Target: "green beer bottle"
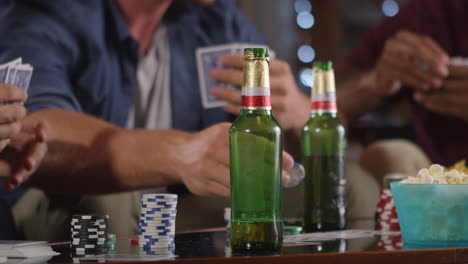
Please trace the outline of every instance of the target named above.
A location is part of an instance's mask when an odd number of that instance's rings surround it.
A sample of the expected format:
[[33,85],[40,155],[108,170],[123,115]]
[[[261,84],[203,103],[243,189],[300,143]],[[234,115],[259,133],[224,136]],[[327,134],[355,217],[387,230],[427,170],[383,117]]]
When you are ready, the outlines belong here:
[[276,251],[282,247],[282,226],[280,217],[281,197],[282,143],[282,130],[271,114],[270,86],[269,77],[269,61],[267,49],[259,48],[246,48],[244,52],[244,60],[242,98],[242,111],[232,125],[229,132],[230,142],[231,197],[231,248],[233,252]]
[[304,232],[337,230],[344,229],[346,224],[346,212],[345,189],[346,181],[344,168],[346,143],[345,128],[337,117],[336,96],[334,73],[331,62],[315,62],[313,70],[314,81],[311,94],[311,117],[304,127],[302,134],[302,161],[306,173],[304,187]]

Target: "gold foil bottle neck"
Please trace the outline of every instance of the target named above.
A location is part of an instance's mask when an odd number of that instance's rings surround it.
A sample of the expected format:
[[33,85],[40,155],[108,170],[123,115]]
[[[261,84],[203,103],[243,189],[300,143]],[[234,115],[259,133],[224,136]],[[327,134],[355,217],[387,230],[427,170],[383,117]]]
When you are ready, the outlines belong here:
[[334,73],[333,69],[327,70],[323,70],[318,68],[314,68],[313,71],[313,79],[312,94],[320,94],[333,93],[336,91],[335,84],[335,80]]
[[270,87],[269,70],[269,58],[255,57],[253,51],[245,51],[244,54],[243,82],[243,87]]

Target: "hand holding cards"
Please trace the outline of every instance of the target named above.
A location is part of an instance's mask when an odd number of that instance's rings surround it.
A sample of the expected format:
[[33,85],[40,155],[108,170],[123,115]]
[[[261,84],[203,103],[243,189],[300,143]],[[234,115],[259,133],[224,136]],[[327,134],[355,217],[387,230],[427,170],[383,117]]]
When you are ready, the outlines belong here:
[[[219,99],[212,94],[210,90],[213,86],[217,86],[229,89],[237,89],[234,85],[229,83],[225,83],[215,80],[211,76],[211,70],[215,68],[227,69],[220,61],[221,57],[226,54],[242,54],[245,47],[246,48],[268,48],[264,45],[258,45],[234,43],[232,44],[221,45],[199,48],[196,51],[196,55],[199,83],[203,106],[205,109],[225,106],[228,103],[223,100]],[[270,57],[274,58],[274,53],[270,52]]]
[[[33,71],[33,67],[29,64],[22,64],[22,58],[16,58],[18,59],[0,65],[0,83],[4,83],[14,85],[23,88],[26,92],[29,87]],[[0,99],[0,105],[7,104],[1,97]]]

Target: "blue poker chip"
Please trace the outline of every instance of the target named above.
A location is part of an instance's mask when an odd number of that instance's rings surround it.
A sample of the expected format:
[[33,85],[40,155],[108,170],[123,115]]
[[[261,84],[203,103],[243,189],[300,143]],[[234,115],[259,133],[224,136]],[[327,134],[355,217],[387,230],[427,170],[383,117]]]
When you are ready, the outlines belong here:
[[173,213],[171,212],[176,213],[177,211],[177,209],[175,208],[147,208],[149,209],[144,209],[139,212],[143,213],[141,212],[147,213],[158,212],[169,213]]
[[141,228],[139,231],[139,235],[143,235],[150,234],[156,236],[160,236],[175,235],[175,234],[174,230],[161,230],[161,231],[145,229]]
[[170,243],[145,243],[140,245],[140,247],[146,249],[163,248],[175,248],[175,244],[172,242],[168,242]]
[[168,227],[175,226],[175,222],[173,223],[159,223],[155,224],[151,223],[140,223],[139,226],[144,228],[147,227],[151,228],[158,227]]
[[150,241],[155,241],[155,242],[159,241],[163,241],[163,239],[174,239],[175,237],[175,235],[170,235],[163,237],[155,237],[151,235],[148,235],[143,234],[139,235],[139,238],[142,238],[146,240],[146,239]]
[[[165,224],[171,224],[175,223],[175,219],[176,221],[175,217],[174,219],[163,219],[158,221],[158,223]],[[144,224],[142,223],[146,224],[155,223],[153,222],[149,222],[141,220],[140,219],[140,223]]]
[[161,197],[146,198],[142,198],[141,201],[144,202],[156,202],[154,203],[159,202],[177,202],[177,198],[169,198],[161,196]]
[[175,216],[171,217],[151,217],[147,216],[149,217],[140,217],[140,221],[154,221],[171,220],[175,220],[176,218]]
[[152,216],[148,216],[144,214],[140,214],[140,218],[141,217],[147,220],[157,220],[161,218],[169,218],[174,217],[175,220],[175,218],[174,214],[167,213],[163,213],[163,214],[158,215],[158,217]]
[[174,208],[175,210],[176,206],[174,205],[161,205],[155,206],[147,204],[143,204],[142,206],[141,204],[141,208],[156,208],[167,209]]

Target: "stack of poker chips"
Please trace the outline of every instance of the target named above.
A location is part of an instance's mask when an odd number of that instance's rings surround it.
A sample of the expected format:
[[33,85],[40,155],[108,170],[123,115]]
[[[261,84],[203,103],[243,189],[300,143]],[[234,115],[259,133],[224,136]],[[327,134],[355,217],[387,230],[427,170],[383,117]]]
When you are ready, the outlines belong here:
[[139,247],[145,250],[150,250],[159,249],[159,251],[166,249],[171,249],[175,247],[174,241],[175,233],[175,225],[177,209],[177,194],[166,194],[160,193],[158,194],[144,194],[141,199],[141,209],[139,225]]
[[109,233],[107,237],[106,243],[106,247],[108,252],[111,251],[115,250],[115,245],[117,240],[116,235],[117,234]]
[[380,199],[377,205],[377,211],[376,218],[377,230],[388,231],[400,231],[400,227],[398,217],[391,190],[389,189],[382,189],[380,193]]
[[98,255],[106,253],[107,224],[109,216],[107,215],[73,215],[71,222],[71,233],[72,239],[71,248],[72,254],[77,256],[82,255]]

